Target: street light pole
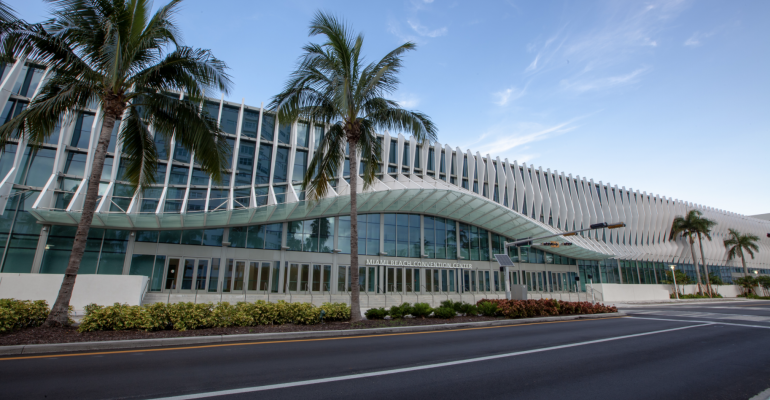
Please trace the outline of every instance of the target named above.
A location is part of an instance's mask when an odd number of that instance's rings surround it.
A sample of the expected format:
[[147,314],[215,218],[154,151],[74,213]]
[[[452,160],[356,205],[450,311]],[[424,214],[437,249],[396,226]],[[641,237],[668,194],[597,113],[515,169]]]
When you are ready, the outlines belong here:
[[678,288],[676,283],[675,274],[675,265],[671,265],[670,267],[672,271],[672,277],[674,282],[676,299],[679,300],[678,292]]

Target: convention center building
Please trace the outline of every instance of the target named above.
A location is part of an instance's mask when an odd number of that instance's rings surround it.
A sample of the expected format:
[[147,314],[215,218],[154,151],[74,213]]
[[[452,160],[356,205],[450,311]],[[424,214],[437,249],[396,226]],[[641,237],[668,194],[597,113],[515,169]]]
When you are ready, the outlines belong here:
[[[99,191],[100,196],[78,278],[84,275],[146,276],[143,301],[213,301],[221,299],[344,299],[354,283],[360,286],[364,305],[399,296],[437,302],[449,298],[504,296],[504,277],[493,255],[504,253],[504,241],[554,235],[600,223],[626,223],[624,228],[594,230],[570,237],[556,236],[528,247],[511,247],[508,252],[516,266],[509,271],[512,285],[526,285],[530,297],[566,297],[600,286],[661,285],[671,264],[695,278],[690,246],[682,239],[668,240],[673,219],[695,208],[717,223],[710,240],[702,243],[708,269],[727,283],[744,274],[739,260],[728,260],[723,242],[730,228],[760,236],[760,251],[746,260],[751,273],[770,274],[770,221],[608,183],[439,143],[420,143],[397,132],[381,131],[382,156],[376,182],[368,189],[349,187],[349,159],[340,169],[329,196],[316,202],[307,202],[300,182],[326,128],[311,121],[283,122],[265,108],[211,98],[202,103],[202,111],[217,119],[234,154],[221,184],[201,171],[194,155],[174,141],[155,140],[160,155],[155,186],[137,195],[124,179],[121,146],[116,137],[120,125],[113,131]],[[7,142],[0,155],[0,208],[1,275],[64,274],[84,199],[102,118],[98,108],[85,110],[58,128],[46,142],[32,145],[23,139]],[[0,117],[3,124],[26,107],[51,72],[44,67],[24,60],[1,65]],[[359,282],[350,282],[350,191],[358,191]]]

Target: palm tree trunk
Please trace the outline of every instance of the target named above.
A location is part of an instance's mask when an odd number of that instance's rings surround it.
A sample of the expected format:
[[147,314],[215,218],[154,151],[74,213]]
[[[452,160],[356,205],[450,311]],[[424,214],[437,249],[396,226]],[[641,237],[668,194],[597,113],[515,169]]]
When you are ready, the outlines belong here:
[[706,280],[706,285],[710,299],[712,296],[712,289],[710,281],[710,277],[705,259],[704,253],[702,245],[702,240],[701,235],[702,234],[698,233],[699,246],[701,255],[701,259],[703,266],[704,271]]
[[105,156],[109,143],[111,134],[116,120],[115,116],[105,113],[103,123],[95,153],[90,177],[88,183],[82,213],[77,229],[67,268],[56,300],[44,324],[47,327],[68,325],[69,321],[68,314],[69,306],[77,275],[87,242],[87,237],[92,221],[95,210],[99,186],[104,164]]
[[739,255],[741,259],[744,272],[744,277],[748,277],[749,275],[749,274],[745,261],[744,255],[742,250],[743,249],[739,247]]
[[357,195],[358,165],[356,157],[356,143],[349,140],[350,174],[350,207],[351,241],[350,246],[351,252],[350,256],[351,280],[351,323],[362,320],[360,305],[360,299],[358,249],[357,214]]
[[691,252],[693,263],[695,267],[697,281],[698,287],[698,293],[702,295],[701,280],[700,270],[699,268],[698,261],[695,254],[694,249],[694,241],[692,237],[693,236],[689,236],[689,241]]

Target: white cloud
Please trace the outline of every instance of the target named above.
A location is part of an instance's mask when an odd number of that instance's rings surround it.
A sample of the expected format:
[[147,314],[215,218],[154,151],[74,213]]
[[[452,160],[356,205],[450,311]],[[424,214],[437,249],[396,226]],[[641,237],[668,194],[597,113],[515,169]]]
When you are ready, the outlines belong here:
[[644,67],[645,68],[640,68],[627,74],[593,79],[579,79],[571,81],[566,79],[561,81],[561,85],[566,89],[580,92],[584,92],[593,90],[606,89],[621,85],[630,84],[638,82],[639,76],[646,72],[650,68]]
[[394,100],[403,108],[410,109],[417,107],[420,103],[419,97],[414,94],[408,93],[404,93],[396,96]]
[[434,0],[423,0],[425,4],[426,3],[433,3]]
[[405,42],[409,42],[418,43],[418,37],[410,34],[404,33],[401,29],[400,24],[394,21],[390,21],[388,24],[388,31],[392,34],[399,38],[400,41]]
[[538,62],[540,58],[541,54],[539,52],[532,62],[525,70],[525,72],[528,72],[533,71],[537,69]]
[[[550,126],[532,122],[502,123],[491,127],[484,132],[477,140],[462,147],[473,148],[484,154],[488,153],[493,157],[499,156],[522,162],[530,161],[540,155],[531,151],[529,144],[566,133],[577,128],[573,123],[580,118],[576,118],[569,121]],[[527,153],[511,153],[512,150],[525,150]]]
[[407,22],[414,31],[421,36],[429,37],[433,38],[446,35],[448,31],[448,28],[444,27],[432,30],[430,30],[426,27],[420,24],[419,21],[410,19]]
[[703,33],[699,32],[695,32],[682,44],[685,46],[695,47],[701,45],[704,39],[714,35],[716,32]]
[[515,100],[523,96],[524,92],[523,90],[519,90],[513,86],[509,88],[499,92],[493,93],[493,95],[496,99],[495,103],[501,106],[505,106],[511,101]]
[[622,82],[621,77],[611,76],[619,67],[642,56],[647,55],[663,43],[665,33],[672,21],[690,5],[687,1],[672,0],[649,0],[643,4],[628,2],[611,3],[598,11],[603,17],[600,24],[592,24],[587,29],[578,21],[567,21],[551,36],[545,37],[528,46],[528,50],[535,54],[535,58],[526,68],[524,72],[541,74],[548,71],[569,69],[570,76],[564,76],[571,87],[583,87],[584,85],[572,86],[576,82],[581,83],[594,82],[585,88],[611,87]]

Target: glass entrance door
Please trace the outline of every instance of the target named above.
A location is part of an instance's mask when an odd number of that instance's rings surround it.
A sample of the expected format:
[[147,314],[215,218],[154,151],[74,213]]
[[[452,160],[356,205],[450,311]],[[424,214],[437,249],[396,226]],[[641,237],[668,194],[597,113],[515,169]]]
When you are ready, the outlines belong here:
[[386,292],[403,292],[404,286],[404,268],[392,267],[388,267],[386,277]]
[[203,259],[187,258],[183,259],[171,258],[169,260],[168,275],[170,280],[171,274],[176,274],[178,282],[171,284],[180,291],[194,291],[205,290],[207,281],[209,277],[209,267],[210,259]]

